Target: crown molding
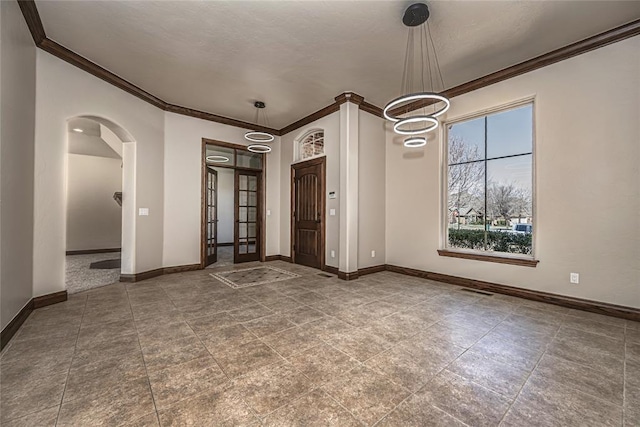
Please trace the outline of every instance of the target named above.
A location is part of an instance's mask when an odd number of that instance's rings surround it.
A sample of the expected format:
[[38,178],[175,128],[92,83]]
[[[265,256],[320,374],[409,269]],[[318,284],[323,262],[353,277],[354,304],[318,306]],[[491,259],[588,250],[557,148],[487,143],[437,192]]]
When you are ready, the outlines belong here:
[[[440,93],[450,99],[494,84],[553,64],[576,56],[640,34],[640,19],[615,28],[552,51],[534,58],[449,89]],[[417,101],[391,110],[391,114],[395,116],[404,114],[432,104],[428,101]]]
[[337,111],[341,108],[339,103],[335,102],[301,119],[285,127],[280,130],[281,135],[285,135],[310,123],[324,117]]
[[42,22],[34,1],[35,0],[18,0],[18,4],[20,8],[31,34],[34,41],[37,46],[46,38],[46,36]]
[[[345,102],[351,102],[359,106],[359,109],[378,117],[383,117],[383,109],[373,104],[366,102],[362,96],[352,92],[345,92],[335,97],[335,102],[293,123],[278,130],[243,121],[168,103],[54,41],[47,37],[34,0],[17,0],[25,20],[37,47],[165,111],[246,129],[252,129],[268,132],[278,136],[284,135],[299,128],[339,110],[340,105]],[[640,34],[640,19],[626,24],[504,69],[446,90],[441,93],[449,98],[456,97],[555,63]],[[417,101],[390,111],[394,115],[401,115],[429,105],[429,102]]]
[[334,98],[335,102],[339,105],[346,102],[350,102],[355,104],[357,105],[361,105],[364,100],[364,97],[353,92],[344,92]]
[[39,48],[69,63],[74,66],[107,82],[163,110],[167,109],[167,103],[146,91],[111,72],[105,69],[54,41],[45,37],[38,45]]
[[335,102],[299,120],[285,127],[280,130],[280,135],[284,135],[289,133],[317,120],[340,110],[340,105],[346,102],[350,102],[358,105],[359,109],[382,118],[382,109],[374,105],[364,101],[364,97],[353,92],[345,92],[333,98]]
[[279,130],[266,127],[210,113],[168,103],[108,70],[47,37],[34,0],[17,0],[25,20],[37,47],[118,88],[162,110],[237,127],[262,131],[271,133],[275,135],[281,135]]
[[210,121],[241,128],[270,133],[277,136],[281,135],[280,130],[275,129],[230,118],[214,114],[176,105],[172,104],[166,104],[165,111]]

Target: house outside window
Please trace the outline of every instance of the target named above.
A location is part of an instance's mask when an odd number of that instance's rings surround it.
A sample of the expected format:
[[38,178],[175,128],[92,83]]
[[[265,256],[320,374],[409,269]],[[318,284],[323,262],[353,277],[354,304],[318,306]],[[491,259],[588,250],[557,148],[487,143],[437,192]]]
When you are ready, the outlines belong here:
[[305,160],[309,158],[316,157],[324,154],[324,130],[314,130],[309,132],[297,141],[297,151],[296,160],[298,161]]
[[533,257],[534,218],[533,153],[534,142],[533,121],[533,100],[497,111],[446,124],[447,160],[446,189],[446,223],[444,228],[446,248],[452,250],[468,250],[486,253],[508,253]]

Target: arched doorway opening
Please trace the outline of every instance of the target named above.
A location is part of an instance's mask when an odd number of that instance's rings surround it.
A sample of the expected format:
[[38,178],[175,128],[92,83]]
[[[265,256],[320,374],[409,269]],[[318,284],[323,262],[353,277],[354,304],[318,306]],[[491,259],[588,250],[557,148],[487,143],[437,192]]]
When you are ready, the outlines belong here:
[[74,293],[110,284],[119,281],[121,272],[129,272],[133,269],[134,239],[134,171],[135,145],[134,140],[128,132],[112,121],[97,116],[79,116],[67,120],[66,187],[66,256],[65,285],[68,293]]

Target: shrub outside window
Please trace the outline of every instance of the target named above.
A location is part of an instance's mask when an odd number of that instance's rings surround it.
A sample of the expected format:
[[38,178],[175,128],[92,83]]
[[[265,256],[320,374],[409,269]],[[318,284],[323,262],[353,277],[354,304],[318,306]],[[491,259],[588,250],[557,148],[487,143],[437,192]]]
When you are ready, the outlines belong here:
[[486,252],[506,253],[533,256],[533,204],[533,102],[529,102],[496,112],[449,124],[446,128],[447,151],[446,208],[446,249],[462,249]]

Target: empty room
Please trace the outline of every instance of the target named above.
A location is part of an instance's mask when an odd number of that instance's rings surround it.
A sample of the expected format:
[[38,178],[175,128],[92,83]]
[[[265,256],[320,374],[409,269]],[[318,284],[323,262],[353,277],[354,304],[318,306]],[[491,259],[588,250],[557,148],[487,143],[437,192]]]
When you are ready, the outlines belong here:
[[640,426],[640,1],[315,1],[177,1],[1,0],[0,11],[0,425],[10,427],[158,426],[505,426]]

